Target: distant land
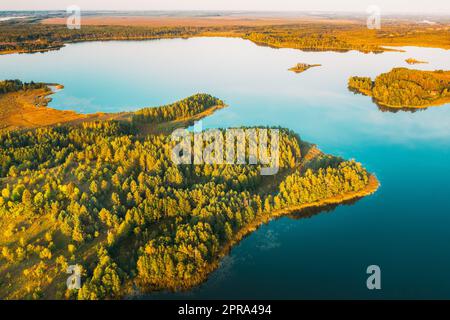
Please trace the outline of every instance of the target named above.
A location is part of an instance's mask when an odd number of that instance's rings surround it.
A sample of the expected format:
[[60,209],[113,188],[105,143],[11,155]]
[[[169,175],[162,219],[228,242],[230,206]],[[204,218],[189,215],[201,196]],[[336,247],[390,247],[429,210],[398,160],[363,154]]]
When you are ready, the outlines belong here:
[[[14,13],[2,12],[4,21],[0,22],[0,54],[40,52],[59,49],[68,43],[87,41],[122,40],[138,40],[199,37],[237,37],[249,40],[257,44],[277,48],[291,48],[309,51],[334,51],[345,52],[351,50],[380,53],[393,50],[386,47],[399,46],[420,46],[450,49],[450,20],[439,16],[385,16],[383,22],[383,27],[379,30],[369,30],[366,25],[366,15],[357,14],[299,13],[201,12],[83,12],[81,29],[70,30],[66,28],[67,16],[66,12],[18,12]],[[15,14],[18,19],[11,19]]]

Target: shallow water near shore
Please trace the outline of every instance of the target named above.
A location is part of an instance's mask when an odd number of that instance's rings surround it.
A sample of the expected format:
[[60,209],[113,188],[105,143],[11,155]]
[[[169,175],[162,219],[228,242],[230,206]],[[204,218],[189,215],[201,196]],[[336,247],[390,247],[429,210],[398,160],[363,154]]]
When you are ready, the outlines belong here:
[[[339,206],[332,211],[319,213],[307,218],[284,217],[272,221],[247,237],[222,261],[221,266],[204,284],[187,292],[151,294],[143,298],[245,298],[249,299],[278,298],[294,299],[327,298],[450,298],[450,210],[448,182],[450,178],[450,104],[412,112],[382,112],[369,97],[354,94],[347,89],[347,79],[354,75],[374,77],[395,67],[405,67],[424,70],[450,69],[450,50],[404,47],[405,52],[388,52],[381,54],[314,52],[262,47],[241,39],[209,38],[193,38],[134,42],[99,42],[72,44],[58,51],[33,54],[15,54],[0,57],[0,79],[16,79],[64,84],[64,88],[53,95],[51,107],[85,113],[123,111],[169,103],[198,92],[210,93],[224,100],[229,106],[203,120],[203,128],[249,125],[277,125],[293,129],[305,140],[317,144],[324,152],[357,160],[378,177],[382,185],[376,194],[349,205]],[[366,267],[373,264],[379,265],[382,273],[382,291],[369,291],[366,287]],[[322,64],[297,75],[287,70],[298,63]],[[430,63],[410,66],[404,60],[410,57]]]

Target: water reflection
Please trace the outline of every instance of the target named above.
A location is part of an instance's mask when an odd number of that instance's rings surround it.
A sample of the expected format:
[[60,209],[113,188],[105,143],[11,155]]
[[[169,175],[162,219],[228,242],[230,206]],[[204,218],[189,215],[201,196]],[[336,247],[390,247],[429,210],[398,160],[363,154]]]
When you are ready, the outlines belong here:
[[399,108],[391,107],[387,107],[380,104],[374,99],[373,100],[374,104],[376,104],[378,108],[381,112],[388,112],[393,113],[404,112],[408,112],[413,113],[426,111],[429,108],[416,108],[398,107]]
[[[450,145],[450,105],[430,108],[422,112],[380,112],[370,98],[347,91],[348,78],[352,76],[368,76],[372,78],[395,67],[409,67],[404,60],[410,57],[430,62],[413,68],[423,70],[450,69],[450,50],[403,47],[404,52],[388,52],[381,54],[314,52],[263,47],[241,39],[197,38],[134,42],[100,42],[71,44],[59,51],[29,55],[9,55],[0,57],[0,79],[16,79],[64,84],[66,88],[53,95],[52,107],[86,112],[112,112],[166,104],[198,92],[210,93],[224,100],[229,106],[204,119],[203,128],[234,127],[257,125],[286,127],[298,133],[304,140],[317,144],[324,152],[360,161],[372,172],[376,173],[383,186],[376,194],[349,205],[315,208],[273,221],[261,227],[240,243],[207,282],[188,293],[191,298],[255,298],[374,298],[365,285],[365,268],[370,264],[380,264],[386,271],[382,298],[448,298],[450,283],[448,272],[450,265],[449,243],[450,207],[448,192]],[[323,65],[300,74],[295,74],[286,70],[300,61],[309,61]],[[274,247],[264,250],[263,241],[276,243]],[[182,294],[168,294],[152,296],[176,298]],[[334,212],[327,216],[318,212]]]
[[[424,111],[428,109],[429,108],[418,108],[398,107],[388,107],[383,105],[378,102],[375,98],[371,97],[372,101],[378,108],[381,112],[391,112],[389,113],[407,112],[414,113],[420,111]],[[367,96],[356,89],[349,87],[346,88],[351,92],[356,95],[358,95]]]

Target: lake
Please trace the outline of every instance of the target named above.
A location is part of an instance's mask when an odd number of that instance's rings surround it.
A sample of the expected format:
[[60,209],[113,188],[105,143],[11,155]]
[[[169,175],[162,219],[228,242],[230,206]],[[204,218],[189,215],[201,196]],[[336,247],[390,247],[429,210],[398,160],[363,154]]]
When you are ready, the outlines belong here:
[[[388,52],[381,54],[314,52],[263,47],[242,39],[220,38],[195,38],[131,42],[99,42],[72,44],[56,52],[0,56],[0,79],[62,83],[66,88],[54,95],[51,107],[85,113],[123,111],[169,103],[199,92],[209,93],[225,101],[230,106],[203,120],[203,128],[210,128],[249,125],[278,125],[295,130],[304,140],[316,143],[323,152],[358,160],[381,181],[381,187],[376,194],[351,205],[340,206],[331,211],[315,214],[308,218],[286,217],[272,221],[244,239],[222,263],[220,268],[201,286],[185,293],[160,293],[144,297],[149,299],[168,298],[301,299],[320,298],[450,298],[450,187],[450,105],[413,112],[383,112],[367,97],[347,91],[347,79],[354,75],[373,77],[394,67],[407,67],[427,70],[450,69],[450,51],[427,48],[402,48],[406,52]],[[380,266],[382,290],[371,291],[366,288],[366,267],[374,264]],[[300,74],[287,71],[298,62],[323,65]],[[430,63],[408,66],[404,60],[410,57]]]

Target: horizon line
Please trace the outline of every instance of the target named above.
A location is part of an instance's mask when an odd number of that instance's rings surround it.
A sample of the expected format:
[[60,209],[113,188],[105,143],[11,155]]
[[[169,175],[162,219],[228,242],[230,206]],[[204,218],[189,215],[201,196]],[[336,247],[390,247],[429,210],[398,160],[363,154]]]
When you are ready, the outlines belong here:
[[[317,13],[328,14],[367,14],[364,10],[356,11],[340,10],[335,11],[319,10],[265,10],[251,9],[253,10],[245,9],[240,10],[238,9],[188,9],[190,10],[182,9],[85,9],[81,12],[103,12],[107,13],[122,12],[172,12],[205,12],[241,13],[306,13],[313,14]],[[448,16],[450,19],[450,12],[446,13],[438,12],[410,12],[388,11],[381,11],[385,14],[410,15],[433,15]],[[9,10],[0,10],[0,14],[4,12],[66,12],[66,9],[13,9]]]

